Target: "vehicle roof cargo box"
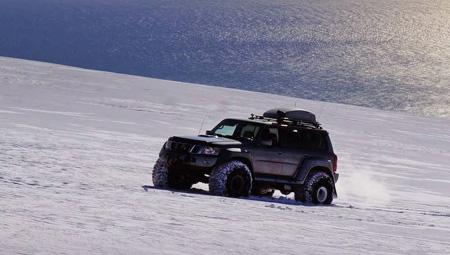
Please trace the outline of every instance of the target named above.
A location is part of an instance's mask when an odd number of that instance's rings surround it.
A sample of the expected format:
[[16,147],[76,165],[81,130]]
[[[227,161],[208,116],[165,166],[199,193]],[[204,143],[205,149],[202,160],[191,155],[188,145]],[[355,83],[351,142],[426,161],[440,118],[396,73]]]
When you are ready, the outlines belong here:
[[317,123],[316,118],[314,114],[305,110],[300,109],[280,108],[275,108],[265,112],[262,116],[266,118],[281,119],[286,119],[294,121],[313,123]]

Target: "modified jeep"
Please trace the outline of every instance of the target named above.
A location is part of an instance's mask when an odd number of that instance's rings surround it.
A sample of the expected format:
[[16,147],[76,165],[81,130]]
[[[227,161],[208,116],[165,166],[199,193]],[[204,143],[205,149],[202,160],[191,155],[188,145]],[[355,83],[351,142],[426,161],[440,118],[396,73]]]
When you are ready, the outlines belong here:
[[263,196],[272,196],[276,189],[286,195],[294,191],[295,199],[304,203],[317,204],[331,204],[333,200],[337,196],[335,184],[338,179],[337,166],[337,157],[333,150],[328,132],[321,127],[313,113],[304,110],[277,108],[265,112],[262,116],[253,114],[247,119],[225,119],[204,135],[192,136],[175,136],[168,139],[161,150],[152,174],[154,186],[158,188],[181,189],[189,189],[194,183],[203,182],[209,184],[209,189],[212,194],[235,197],[254,195]]

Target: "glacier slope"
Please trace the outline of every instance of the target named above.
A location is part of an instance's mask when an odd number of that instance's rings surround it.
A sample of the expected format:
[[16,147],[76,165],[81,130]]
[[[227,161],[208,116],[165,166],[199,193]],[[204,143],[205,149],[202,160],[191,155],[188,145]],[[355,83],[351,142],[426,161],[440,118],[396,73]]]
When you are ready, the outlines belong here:
[[[190,84],[80,69],[71,67],[0,57],[0,249],[0,253],[49,254],[153,254],[212,254],[246,253],[255,254],[341,253],[350,254],[370,253],[399,254],[447,253],[450,249],[450,120],[418,117],[352,106],[304,100],[267,94]],[[338,167],[341,177],[337,185],[339,196],[333,206],[321,207],[305,206],[279,194],[273,199],[258,198],[238,199],[211,196],[207,194],[205,185],[198,185],[191,192],[175,192],[153,189],[151,181],[151,168],[165,139],[171,135],[196,134],[209,128],[224,117],[247,117],[249,113],[260,113],[270,107],[295,105],[313,111],[329,131],[340,159]]]

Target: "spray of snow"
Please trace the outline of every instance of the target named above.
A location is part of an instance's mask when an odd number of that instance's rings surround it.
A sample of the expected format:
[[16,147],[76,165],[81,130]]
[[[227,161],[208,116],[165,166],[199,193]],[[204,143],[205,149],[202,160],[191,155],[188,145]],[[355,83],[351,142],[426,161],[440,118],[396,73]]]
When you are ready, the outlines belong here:
[[380,177],[374,175],[376,170],[369,166],[365,166],[362,162],[358,163],[351,160],[348,160],[343,168],[345,170],[337,184],[338,186],[339,195],[347,200],[371,205],[383,205],[388,204],[391,200],[390,192],[387,186]]

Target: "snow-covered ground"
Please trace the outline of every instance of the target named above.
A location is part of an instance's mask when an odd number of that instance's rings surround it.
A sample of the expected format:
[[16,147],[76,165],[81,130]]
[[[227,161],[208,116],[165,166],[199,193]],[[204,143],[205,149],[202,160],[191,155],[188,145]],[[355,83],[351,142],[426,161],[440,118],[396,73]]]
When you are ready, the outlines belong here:
[[[433,253],[449,254],[450,249],[450,120],[418,117],[358,107],[303,100],[279,96],[115,74],[8,58],[0,59],[0,254],[294,254],[336,253],[343,254],[380,253],[428,254]],[[234,199],[207,195],[205,185],[199,185],[191,192],[174,192],[152,188],[151,170],[163,141],[171,135],[198,134],[204,119],[203,132],[224,117],[245,117],[252,113],[259,113],[274,106],[297,106],[313,111],[330,132],[339,160],[340,179],[337,186],[339,195],[333,206],[319,207],[305,206],[279,194],[273,199]]]

